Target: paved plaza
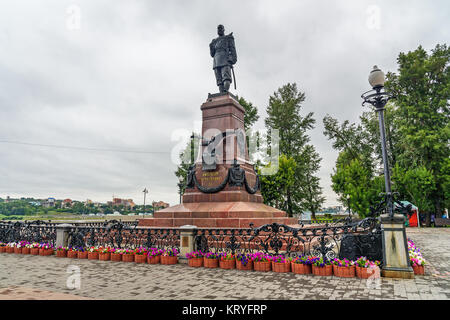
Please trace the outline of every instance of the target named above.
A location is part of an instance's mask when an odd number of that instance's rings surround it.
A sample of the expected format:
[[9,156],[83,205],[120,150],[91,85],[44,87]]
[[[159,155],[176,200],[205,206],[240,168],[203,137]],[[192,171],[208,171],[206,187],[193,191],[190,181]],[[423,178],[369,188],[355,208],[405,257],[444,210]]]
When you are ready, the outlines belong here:
[[[184,264],[170,266],[104,261],[98,261],[11,254],[0,253],[0,299],[163,299],[243,299],[324,299],[328,300],[351,299],[393,299],[397,300],[412,299],[450,299],[450,228],[429,228],[427,229],[408,229],[408,235],[422,251],[424,257],[429,262],[425,276],[417,276],[412,280],[382,278],[378,290],[375,283],[368,287],[366,280],[304,275],[252,272],[233,270],[191,268]],[[70,289],[66,286],[76,283],[70,281],[80,270],[80,288]]]

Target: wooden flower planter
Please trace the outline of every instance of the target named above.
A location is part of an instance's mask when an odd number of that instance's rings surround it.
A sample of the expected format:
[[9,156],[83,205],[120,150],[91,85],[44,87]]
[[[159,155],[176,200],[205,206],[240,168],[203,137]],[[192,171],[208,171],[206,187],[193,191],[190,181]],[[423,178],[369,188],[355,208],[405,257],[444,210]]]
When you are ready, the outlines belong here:
[[53,249],[46,249],[40,248],[39,251],[39,255],[42,256],[48,256],[53,255],[54,252]]
[[312,274],[316,275],[317,276],[332,276],[333,272],[332,265],[327,265],[323,267],[319,267],[312,265]]
[[91,260],[98,260],[99,256],[99,253],[97,252],[88,252],[88,259]]
[[138,263],[146,263],[147,261],[147,257],[144,253],[143,255],[135,255],[135,262]]
[[[99,253],[99,260],[103,261],[107,261],[111,259],[111,255],[110,252],[106,252],[108,253]],[[119,255],[120,257],[120,254]]]
[[19,247],[14,247],[14,253],[17,254],[21,254],[22,250],[22,248],[21,247],[17,248]]
[[79,251],[78,253],[77,251],[77,258],[80,259],[87,259],[88,257],[88,252],[83,252]]
[[292,272],[296,274],[310,274],[312,273],[312,269],[311,265],[301,264],[292,262],[291,265]]
[[416,265],[414,266],[412,266],[413,270],[415,275],[424,275],[425,273],[425,269],[423,265],[420,266]]
[[134,254],[122,254],[122,261],[125,262],[134,262],[135,257]]
[[364,268],[357,266],[356,267],[356,276],[359,278],[363,279],[367,279],[372,276],[372,278],[379,278],[380,276],[380,271],[378,266],[375,268]]
[[30,250],[31,252],[30,248],[24,247],[22,248],[22,252],[20,253],[25,254],[30,254]]
[[30,250],[30,254],[33,255],[39,255],[39,253],[40,249],[38,248],[31,248]]
[[290,272],[291,270],[291,266],[290,262],[285,263],[283,262],[272,262],[272,271],[279,273],[283,273]]
[[188,259],[188,265],[191,267],[202,267],[203,265],[203,260],[205,260],[201,257],[199,258],[194,258]]
[[70,250],[68,251],[67,252],[67,258],[72,258],[74,259],[78,257],[77,251]]
[[271,265],[272,265],[271,261],[255,261],[253,262],[254,270],[257,271],[266,272],[271,271]]
[[173,265],[178,263],[178,257],[176,256],[161,256],[161,264],[166,265]]
[[219,265],[221,269],[235,269],[236,267],[236,260],[234,259],[232,260],[219,260]]
[[119,262],[122,261],[122,254],[120,253],[111,253],[111,261]]
[[355,277],[356,273],[356,269],[354,265],[349,267],[333,265],[333,274],[338,277],[351,278]]
[[6,247],[6,253],[14,253],[14,251],[15,247]]
[[6,251],[6,247],[5,246],[1,246],[0,249],[0,253],[5,253]]
[[67,257],[67,251],[65,250],[57,250],[56,253],[56,257]]
[[253,270],[253,261],[248,261],[246,265],[243,265],[242,261],[236,260],[236,268],[239,270],[243,270],[247,271],[249,270]]
[[204,267],[207,268],[218,268],[219,264],[219,259],[210,259],[204,258]]
[[161,256],[157,255],[159,256],[148,256],[147,259],[147,263],[150,264],[159,264],[161,259]]

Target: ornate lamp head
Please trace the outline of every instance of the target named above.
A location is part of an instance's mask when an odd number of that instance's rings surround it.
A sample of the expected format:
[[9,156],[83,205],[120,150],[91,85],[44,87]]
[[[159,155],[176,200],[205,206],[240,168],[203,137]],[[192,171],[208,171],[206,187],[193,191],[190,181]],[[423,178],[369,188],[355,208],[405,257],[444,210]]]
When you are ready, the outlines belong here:
[[369,75],[368,80],[373,89],[380,88],[382,88],[384,85],[385,79],[385,75],[383,71],[382,71],[375,65]]

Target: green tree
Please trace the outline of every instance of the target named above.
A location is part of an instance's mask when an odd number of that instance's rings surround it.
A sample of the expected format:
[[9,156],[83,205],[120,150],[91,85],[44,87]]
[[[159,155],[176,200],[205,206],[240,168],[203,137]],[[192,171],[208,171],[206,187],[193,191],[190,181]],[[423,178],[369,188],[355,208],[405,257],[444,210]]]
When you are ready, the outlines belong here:
[[[265,124],[268,131],[275,129],[279,130],[279,147],[280,153],[288,159],[292,158],[295,163],[295,168],[294,183],[283,186],[280,197],[285,200],[280,204],[277,207],[286,211],[290,217],[295,212],[314,209],[318,206],[325,200],[321,195],[321,189],[319,184],[319,180],[315,175],[319,169],[320,159],[316,153],[313,146],[308,144],[311,138],[307,135],[307,131],[313,129],[315,121],[312,112],[302,116],[302,104],[305,99],[305,94],[298,89],[296,83],[288,83],[277,90],[269,99],[269,104],[267,108],[267,112],[268,116],[265,120]],[[304,185],[309,184],[309,189]],[[316,193],[313,197],[312,192]]]
[[[289,206],[288,203],[287,191],[293,187],[295,183],[295,174],[297,165],[294,158],[281,155],[278,160],[279,164],[277,173],[272,175],[265,175],[261,176],[261,192],[265,203],[271,206],[287,211]],[[271,164],[267,164],[268,168]]]
[[340,196],[339,200],[343,203],[350,206],[351,210],[357,213],[361,217],[366,217],[370,212],[370,207],[375,205],[379,201],[378,194],[382,191],[384,178],[383,176],[373,178],[373,177],[369,169],[365,167],[360,159],[349,157],[346,151],[344,151],[339,154],[337,161],[336,168],[331,176],[332,180],[332,189]]
[[450,148],[449,144],[450,136],[450,111],[449,107],[450,95],[450,48],[446,45],[438,45],[429,54],[420,46],[414,51],[399,54],[397,61],[398,65],[398,73],[389,72],[387,76],[386,89],[394,93],[396,109],[398,116],[395,121],[400,135],[400,153],[398,159],[402,168],[416,168],[425,167],[428,173],[432,174],[434,183],[427,184],[432,189],[425,191],[433,201],[433,210],[438,217],[442,215],[443,206],[448,206],[448,182],[448,160],[450,156]]
[[244,120],[244,129],[247,133],[247,130],[251,129],[254,124],[259,118],[257,107],[253,105],[253,103],[249,101],[245,100],[245,98],[239,96],[238,100],[239,104],[245,109]]

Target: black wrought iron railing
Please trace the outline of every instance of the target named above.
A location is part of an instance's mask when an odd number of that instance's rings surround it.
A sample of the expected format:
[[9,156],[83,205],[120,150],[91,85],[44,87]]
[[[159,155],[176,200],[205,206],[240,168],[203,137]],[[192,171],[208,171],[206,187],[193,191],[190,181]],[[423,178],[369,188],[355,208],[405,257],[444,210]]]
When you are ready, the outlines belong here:
[[219,252],[223,251],[233,253],[252,253],[258,251],[262,251],[268,254],[281,254],[292,257],[303,255],[321,256],[331,260],[335,258],[347,258],[353,260],[362,255],[374,260],[382,260],[381,229],[378,221],[374,218],[367,218],[361,221],[353,222],[348,218],[334,223],[316,227],[303,227],[297,228],[273,223],[256,228],[240,229],[221,229],[217,228],[197,229],[195,237],[196,250]]
[[43,223],[38,221],[37,223],[25,222],[0,222],[0,242],[8,243],[9,242],[17,242],[21,241],[36,242],[40,243],[43,242],[52,244],[54,247],[56,240],[56,225]]
[[[377,219],[371,217],[357,222],[347,218],[331,223],[319,225],[293,227],[275,223],[257,227],[243,228],[197,228],[193,230],[194,249],[206,252],[254,253],[260,251],[270,254],[280,254],[291,257],[308,255],[325,257],[330,260],[338,257],[354,260],[361,255],[373,260],[382,260],[381,227]],[[106,222],[101,225],[78,225],[64,228],[68,237],[67,244],[71,247],[84,247],[97,246],[134,249],[140,247],[180,250],[181,228],[147,228],[127,225],[120,221],[114,220]],[[27,241],[34,242],[47,242],[55,245],[58,225],[42,223],[35,224],[31,223],[17,222],[13,223],[0,223],[0,242],[9,242]]]

